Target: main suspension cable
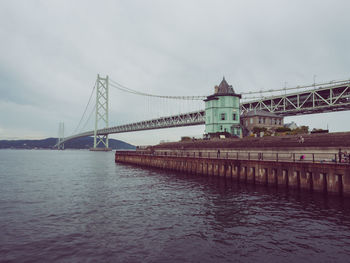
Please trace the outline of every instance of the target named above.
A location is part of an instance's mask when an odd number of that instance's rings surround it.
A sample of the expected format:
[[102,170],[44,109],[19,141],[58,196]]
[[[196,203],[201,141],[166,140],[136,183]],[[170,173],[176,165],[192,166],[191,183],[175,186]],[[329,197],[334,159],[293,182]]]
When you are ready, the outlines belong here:
[[[303,89],[320,87],[328,85],[340,84],[349,83],[350,81],[350,80],[335,80],[337,81],[333,81],[322,83],[314,83],[310,85],[298,86],[289,88],[283,87],[285,88],[276,89],[264,90],[245,92],[239,93],[244,96],[244,95],[261,94],[261,96],[259,97],[246,97],[241,99],[249,99],[264,98],[263,93],[270,93],[291,90]],[[203,100],[207,98],[207,96],[169,96],[159,95],[141,92],[131,89],[111,79],[109,80],[111,81],[110,86],[111,86],[124,92],[125,92],[137,95],[152,97],[163,98],[167,99],[188,100]]]
[[92,90],[90,97],[86,106],[83,114],[78,124],[73,133],[74,134],[75,134],[80,126],[81,123],[83,119],[89,105],[93,94],[96,87],[96,82],[97,82],[96,80]]
[[350,82],[350,79],[346,80],[336,80],[328,82],[320,83],[315,83],[307,85],[302,86],[298,86],[289,88],[283,87],[285,88],[276,89],[264,90],[248,92],[240,93],[243,95],[258,94],[265,93],[269,93],[281,91],[294,90],[301,89],[314,88],[314,90],[317,86],[318,88],[324,86],[338,84],[345,84]]
[[95,104],[92,110],[89,115],[89,116],[86,121],[84,125],[80,130],[81,133],[85,128],[91,119],[92,115],[92,112],[93,114],[96,108],[96,104]]
[[187,100],[202,100],[206,98],[208,96],[168,96],[151,94],[137,91],[129,88],[111,79],[110,80],[110,86],[111,86],[125,92],[137,95],[152,97],[163,98],[168,99]]

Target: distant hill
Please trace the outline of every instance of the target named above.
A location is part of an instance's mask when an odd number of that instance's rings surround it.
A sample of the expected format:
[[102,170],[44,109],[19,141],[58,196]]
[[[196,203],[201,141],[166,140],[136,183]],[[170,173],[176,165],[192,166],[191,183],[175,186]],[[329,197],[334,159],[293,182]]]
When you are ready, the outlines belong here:
[[[57,138],[46,138],[48,139],[36,140],[0,140],[0,149],[6,149],[10,148],[15,149],[31,149],[36,148],[47,149],[51,149],[57,142]],[[93,141],[94,141],[93,137],[85,137],[83,138],[79,138],[65,143],[65,149],[88,149],[93,147]],[[122,141],[113,139],[109,139],[109,147],[113,149],[135,149],[135,146]]]

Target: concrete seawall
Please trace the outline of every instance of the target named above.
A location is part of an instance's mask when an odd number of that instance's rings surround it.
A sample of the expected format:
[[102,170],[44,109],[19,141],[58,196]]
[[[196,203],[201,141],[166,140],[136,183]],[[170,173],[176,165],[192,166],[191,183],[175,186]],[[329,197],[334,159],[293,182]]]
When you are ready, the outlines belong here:
[[116,152],[115,159],[116,162],[124,163],[188,173],[197,175],[223,177],[229,178],[239,183],[256,184],[265,185],[270,187],[286,188],[312,191],[335,195],[346,196],[350,196],[350,165],[346,164],[327,163],[268,161],[258,160],[241,160],[191,157],[177,156],[158,156],[147,154],[140,154],[136,152]]

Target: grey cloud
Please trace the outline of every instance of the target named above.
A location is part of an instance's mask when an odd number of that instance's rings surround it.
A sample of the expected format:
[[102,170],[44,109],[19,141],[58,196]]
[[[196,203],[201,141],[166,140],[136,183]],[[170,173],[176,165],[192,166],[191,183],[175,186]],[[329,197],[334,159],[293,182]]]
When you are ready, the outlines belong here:
[[[350,39],[348,32],[350,3],[346,1],[300,1],[273,0],[263,1],[104,1],[13,1],[0,2],[0,90],[2,94],[0,100],[4,110],[14,110],[7,104],[30,105],[50,114],[41,114],[41,123],[35,122],[30,129],[39,135],[56,136],[58,121],[66,121],[67,133],[75,128],[87,102],[97,73],[105,74],[131,88],[145,92],[170,95],[208,95],[224,75],[238,93],[250,90],[281,88],[286,81],[288,86],[310,84],[316,74],[316,81],[349,78],[350,56],[348,50]],[[111,89],[111,124],[119,124],[151,117],[164,112],[156,112],[162,103],[139,97],[134,97]],[[301,122],[310,121],[315,127],[324,125],[322,118],[305,116],[298,118]],[[8,122],[4,111],[0,116],[0,123],[7,123],[9,129],[21,129],[21,123]],[[173,136],[174,130],[164,130],[146,134],[157,134],[157,138]],[[198,133],[203,127],[180,129],[175,133]],[[119,135],[141,143],[144,136],[124,134]],[[335,130],[349,130],[345,123],[331,123]],[[38,118],[33,114],[25,114],[26,118]],[[336,115],[346,117],[347,111]],[[149,110],[151,103],[157,108]]]

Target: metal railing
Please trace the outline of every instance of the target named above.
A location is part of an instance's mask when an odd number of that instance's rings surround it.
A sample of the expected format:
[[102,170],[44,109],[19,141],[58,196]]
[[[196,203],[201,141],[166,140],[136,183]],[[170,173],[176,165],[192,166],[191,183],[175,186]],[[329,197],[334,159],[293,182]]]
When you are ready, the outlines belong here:
[[339,153],[320,153],[310,152],[306,153],[292,152],[257,152],[227,151],[221,150],[219,151],[153,151],[155,152],[147,151],[116,151],[116,155],[127,155],[150,156],[175,157],[183,158],[184,157],[193,158],[216,159],[239,160],[267,161],[280,162],[293,162],[316,163],[329,163],[346,164],[350,165],[349,156],[342,155],[340,159]]

